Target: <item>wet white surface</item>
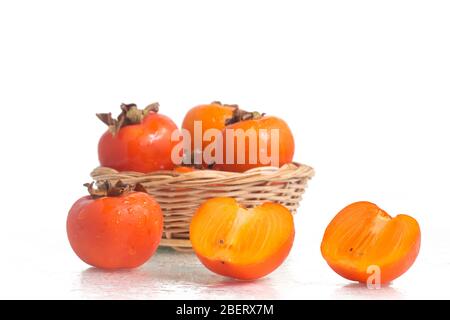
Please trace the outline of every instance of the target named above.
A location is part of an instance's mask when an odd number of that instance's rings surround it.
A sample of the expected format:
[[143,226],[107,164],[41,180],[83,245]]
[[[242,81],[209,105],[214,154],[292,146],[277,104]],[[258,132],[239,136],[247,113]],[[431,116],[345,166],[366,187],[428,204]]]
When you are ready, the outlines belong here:
[[[447,244],[440,241],[433,244],[426,242],[415,265],[403,276],[390,285],[377,290],[370,290],[363,286],[348,281],[338,276],[329,268],[320,255],[320,250],[314,245],[303,245],[304,241],[312,236],[306,231],[298,235],[290,255],[280,268],[266,278],[250,282],[237,281],[219,276],[204,268],[193,253],[179,253],[167,248],[159,249],[149,262],[136,270],[104,271],[87,266],[74,255],[64,237],[64,230],[57,231],[63,238],[60,242],[53,241],[44,235],[51,235],[51,231],[35,233],[29,229],[26,236],[35,239],[34,250],[25,251],[31,245],[26,241],[5,248],[2,254],[0,298],[51,299],[376,299],[449,298],[447,273],[450,265]],[[433,239],[439,240],[439,234],[435,232]]]
[[339,283],[340,282],[327,284],[321,281],[306,281],[307,277],[296,273],[296,263],[292,260],[267,278],[249,282],[237,281],[212,274],[199,264],[194,255],[190,254],[174,254],[165,250],[161,250],[153,261],[142,268],[137,270],[117,272],[105,272],[90,268],[80,273],[78,290],[87,298],[118,298],[129,297],[147,299],[165,299],[170,298],[193,299],[292,299],[321,297],[338,298],[352,297],[371,298],[402,298],[401,293],[393,287],[383,288],[379,291],[368,290],[359,284]]

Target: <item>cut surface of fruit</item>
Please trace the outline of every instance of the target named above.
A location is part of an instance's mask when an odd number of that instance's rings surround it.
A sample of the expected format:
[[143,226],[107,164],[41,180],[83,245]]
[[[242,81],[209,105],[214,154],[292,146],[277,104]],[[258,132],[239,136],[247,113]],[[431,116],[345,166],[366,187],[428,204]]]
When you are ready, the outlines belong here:
[[370,271],[374,265],[380,269],[380,283],[389,282],[406,272],[414,262],[419,252],[421,238],[419,225],[415,219],[406,215],[399,215],[394,218],[374,204],[369,202],[357,202],[346,207],[333,219],[326,229],[321,246],[322,255],[334,271],[348,279],[365,283],[371,275]]
[[190,229],[191,240],[193,248],[200,259],[208,268],[217,273],[239,279],[255,279],[266,275],[278,267],[288,255],[294,238],[294,227],[292,214],[284,206],[273,203],[266,203],[252,209],[246,209],[240,206],[237,201],[231,198],[216,198],[207,201],[199,208],[193,218]]

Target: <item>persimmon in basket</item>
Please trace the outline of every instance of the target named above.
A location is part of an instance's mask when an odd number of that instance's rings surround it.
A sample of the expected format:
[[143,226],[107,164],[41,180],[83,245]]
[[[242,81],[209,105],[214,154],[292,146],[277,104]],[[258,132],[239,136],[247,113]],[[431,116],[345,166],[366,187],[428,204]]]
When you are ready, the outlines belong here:
[[67,220],[67,234],[71,246],[80,259],[88,264],[99,268],[108,269],[135,268],[143,264],[154,254],[161,240],[163,228],[163,215],[159,204],[138,185],[130,186],[119,182],[113,185],[106,181],[94,189],[93,184],[87,185],[91,195],[80,198],[71,208]]
[[[203,151],[212,143],[216,140],[214,136],[212,136],[210,141],[205,141],[203,138],[204,132],[214,129],[220,132],[225,128],[227,121],[233,117],[233,112],[239,106],[235,105],[222,104],[220,101],[215,101],[208,104],[199,105],[190,109],[185,116],[182,124],[182,128],[188,131],[191,137],[191,158],[193,159],[193,154],[199,154],[203,155]],[[199,132],[201,135],[201,144],[197,145],[195,143],[195,138],[197,135],[196,130],[196,124],[201,126],[201,131]],[[205,168],[211,163],[207,163],[202,156],[202,163]],[[211,153],[215,154],[214,149]]]
[[[280,167],[293,161],[295,146],[293,134],[285,121],[275,116],[270,116],[256,112],[248,112],[237,109],[233,113],[233,118],[227,121],[227,127],[222,131],[223,139],[223,161],[214,166],[215,169],[226,171],[243,172],[255,168],[265,166],[275,166]],[[232,131],[233,135],[227,134]],[[232,159],[231,163],[228,159]]]
[[[294,138],[290,129],[285,121],[275,116],[270,116],[256,112],[248,112],[241,109],[236,105],[224,105],[219,102],[214,102],[207,105],[202,105],[192,108],[185,116],[182,127],[191,134],[191,153],[197,156],[201,154],[204,167],[208,165],[214,169],[219,170],[237,172],[243,172],[250,169],[263,166],[280,166],[292,162],[295,148]],[[202,135],[202,143],[197,145],[193,142],[198,139],[198,134]],[[201,131],[196,133],[195,122],[201,123]],[[205,132],[213,128],[215,132],[210,131],[210,137]],[[271,134],[277,132],[277,137]],[[217,148],[221,151],[219,155]],[[218,135],[222,139],[217,139]],[[211,159],[206,158],[211,155]]]
[[246,280],[258,279],[267,275],[279,267],[288,255],[292,246],[295,232],[292,214],[283,205],[272,203],[266,203],[252,209],[246,209],[240,206],[234,198],[215,198],[205,202],[196,212],[192,220],[190,228],[190,237],[193,248],[202,263],[210,270],[221,275],[237,279]]
[[98,148],[99,161],[102,166],[109,167],[121,171],[135,171],[144,173],[161,170],[171,170],[175,167],[171,157],[172,149],[176,146],[176,142],[171,140],[172,133],[177,130],[176,124],[168,117],[158,113],[159,109],[159,103],[153,103],[142,110],[137,108],[136,104],[121,104],[122,111],[116,120],[112,118],[111,113],[101,114],[97,114],[98,118],[108,125],[108,130],[104,133],[99,141]]
[[416,220],[408,215],[400,215],[392,217],[373,203],[367,202],[357,202],[348,206],[338,213],[328,226],[325,232],[321,246],[322,255],[333,270],[343,277],[347,279],[364,283],[378,270],[380,283],[387,283],[402,275],[411,267],[419,253],[421,238],[420,228]]

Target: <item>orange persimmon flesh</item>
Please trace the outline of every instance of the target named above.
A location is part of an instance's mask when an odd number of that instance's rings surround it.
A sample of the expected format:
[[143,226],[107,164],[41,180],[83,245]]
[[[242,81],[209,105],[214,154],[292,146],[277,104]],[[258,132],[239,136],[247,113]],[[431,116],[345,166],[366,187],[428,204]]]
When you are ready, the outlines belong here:
[[333,270],[343,277],[353,281],[366,282],[371,275],[369,266],[379,266],[381,283],[387,283],[399,277],[411,267],[419,253],[421,238],[420,228],[416,220],[408,215],[399,215],[393,218],[375,204],[368,202],[357,202],[348,206],[338,213],[328,226],[325,232],[321,246],[322,255]]
[[207,201],[198,209],[192,220],[190,228],[190,237],[193,248],[202,263],[210,270],[221,275],[243,280],[257,279],[265,276],[279,267],[288,255],[294,239],[294,225],[292,215],[288,209],[281,205],[273,203],[266,203],[252,209],[246,209],[240,206],[234,198],[215,198]]

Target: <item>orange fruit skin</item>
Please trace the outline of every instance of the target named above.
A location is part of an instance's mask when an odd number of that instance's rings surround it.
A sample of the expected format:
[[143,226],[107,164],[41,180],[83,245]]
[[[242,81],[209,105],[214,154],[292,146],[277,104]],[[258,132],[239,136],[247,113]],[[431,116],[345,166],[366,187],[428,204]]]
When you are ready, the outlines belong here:
[[[223,131],[223,163],[217,163],[214,168],[222,171],[243,172],[257,167],[266,166],[276,166],[280,167],[287,163],[291,163],[293,159],[295,150],[295,144],[293,134],[285,121],[279,118],[272,116],[265,116],[259,119],[241,121],[228,126]],[[233,142],[229,142],[226,133],[226,129],[236,130],[241,129],[245,132],[250,129],[254,130],[257,134],[257,153],[264,146],[268,148],[267,157],[272,155],[270,130],[279,129],[279,141],[278,164],[274,163],[264,163],[258,153],[256,163],[251,163],[249,156],[250,150],[250,139],[245,137],[245,146],[239,146],[237,142],[239,138],[235,137]],[[226,164],[227,154],[233,152],[231,148],[234,148],[234,163]],[[245,154],[245,163],[238,164],[238,155]],[[263,136],[259,134],[261,129],[267,130],[268,134]],[[227,144],[230,144],[230,149],[227,148]]]
[[[322,255],[332,269],[346,279],[366,283],[372,273],[367,272],[368,266],[378,266],[380,270],[380,284],[388,283],[404,274],[414,263],[420,251],[421,233],[419,225],[415,219],[406,215],[399,215],[393,218],[373,203],[367,202],[356,202],[341,210],[331,222],[326,229],[321,246]],[[366,245],[364,249],[357,256],[358,246]],[[352,234],[352,228],[359,224],[359,231]]]
[[144,192],[132,192],[116,197],[106,197],[95,199],[89,196],[83,197],[76,201],[69,212],[67,220],[67,234],[71,247],[81,260],[92,266],[104,269],[113,269],[134,268],[143,264],[154,254],[161,240],[163,229],[163,215],[160,207],[154,198]]
[[173,171],[177,173],[187,173],[195,171],[195,168],[186,166],[177,166],[179,167],[175,167]]
[[245,265],[235,264],[209,259],[200,255],[196,255],[202,263],[211,271],[220,275],[240,280],[255,280],[266,276],[278,268],[288,256],[293,244],[295,232],[290,234],[289,238],[279,251],[268,257],[266,260],[259,263]]
[[[228,277],[241,280],[253,280],[261,278],[269,274],[279,267],[288,256],[293,244],[295,233],[292,216],[288,209],[279,204],[271,203],[265,203],[254,210],[264,210],[260,212],[255,211],[253,214],[263,214],[268,211],[272,218],[265,221],[266,218],[262,217],[263,221],[269,225],[275,220],[277,216],[284,217],[279,219],[284,221],[280,232],[284,233],[283,240],[273,251],[264,251],[264,255],[255,261],[246,261],[236,251],[228,255],[216,256],[217,252],[212,252],[208,255],[198,239],[201,236],[210,232],[218,232],[209,230],[207,226],[210,222],[205,222],[212,216],[214,220],[227,224],[223,221],[222,212],[227,211],[237,211],[242,209],[234,199],[230,198],[215,198],[207,201],[198,209],[192,220],[190,231],[192,245],[195,252],[200,261],[212,272]],[[239,247],[243,242],[253,240],[246,236],[240,237],[238,243],[232,243],[235,247]],[[278,236],[272,234],[272,238],[267,238],[266,241],[279,241]],[[239,258],[231,259],[227,259],[233,254]],[[256,246],[255,251],[259,249],[264,250],[264,247]],[[258,220],[252,220],[248,223],[257,223]],[[233,242],[234,238],[229,241]]]
[[[225,124],[228,119],[232,118],[235,108],[231,106],[223,105],[216,103],[209,104],[199,105],[190,109],[185,116],[182,124],[182,128],[187,130],[191,136],[191,152],[203,152],[206,147],[207,146],[214,141],[214,137],[211,141],[203,141],[203,134],[206,130],[211,129],[216,129],[221,131],[225,128]],[[194,150],[194,121],[201,121],[202,125],[202,136],[200,137],[202,140],[202,150]],[[203,160],[203,165],[206,166],[207,165]]]
[[178,143],[171,140],[171,135],[177,128],[176,124],[168,117],[157,113],[150,113],[144,118],[143,123],[126,126],[121,128],[118,133],[114,136],[108,131],[103,134],[98,143],[98,155],[101,166],[109,167],[119,171],[133,171],[145,173],[162,170],[172,170],[175,166],[171,157],[172,150]]

